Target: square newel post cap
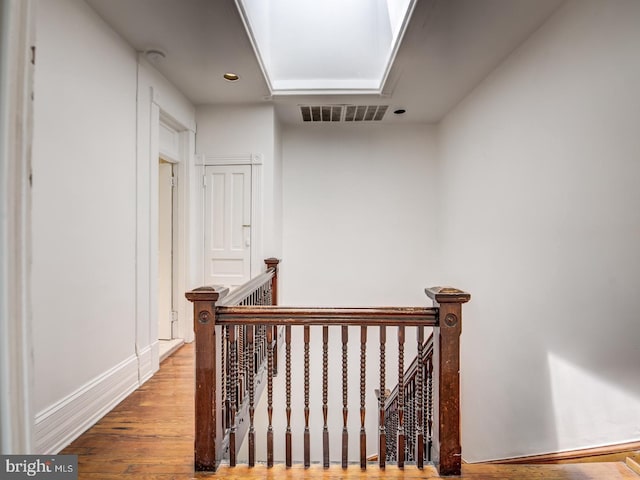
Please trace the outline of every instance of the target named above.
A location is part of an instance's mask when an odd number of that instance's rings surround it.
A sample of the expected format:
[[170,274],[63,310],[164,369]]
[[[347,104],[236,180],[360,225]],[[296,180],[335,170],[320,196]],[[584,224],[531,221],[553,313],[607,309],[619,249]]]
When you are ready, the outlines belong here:
[[263,260],[266,265],[268,269],[271,268],[277,268],[281,260],[273,257]]
[[203,286],[190,291],[185,293],[185,297],[191,302],[202,301],[208,301],[215,302],[223,298],[227,295],[229,291],[229,287],[217,286]]
[[456,288],[450,287],[434,287],[425,289],[427,296],[438,303],[467,303],[470,299],[470,294]]

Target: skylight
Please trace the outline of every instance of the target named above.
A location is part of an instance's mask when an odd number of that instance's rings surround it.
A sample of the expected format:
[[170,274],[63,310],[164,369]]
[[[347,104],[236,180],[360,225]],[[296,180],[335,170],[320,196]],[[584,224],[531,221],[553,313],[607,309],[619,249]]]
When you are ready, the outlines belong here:
[[236,0],[262,69],[272,94],[351,93],[381,93],[382,89],[416,0]]

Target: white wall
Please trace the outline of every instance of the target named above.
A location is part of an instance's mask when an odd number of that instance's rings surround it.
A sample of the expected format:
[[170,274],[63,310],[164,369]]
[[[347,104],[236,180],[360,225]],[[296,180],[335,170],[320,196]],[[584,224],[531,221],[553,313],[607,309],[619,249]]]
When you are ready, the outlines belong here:
[[283,126],[277,117],[274,111],[274,147],[273,190],[273,232],[271,256],[278,258],[282,258],[283,240]]
[[112,385],[111,398],[94,398],[90,408],[103,408],[137,385],[137,369],[135,353],[135,261],[136,55],[84,2],[76,0],[47,0],[37,2],[37,64],[35,78],[35,109],[33,155],[33,255],[32,286],[35,377],[36,451],[55,449],[61,432],[49,420],[109,372],[116,383]]
[[[179,289],[194,287],[191,236],[190,186],[195,140],[195,110],[192,104],[152,67],[137,55],[96,13],[81,0],[44,0],[37,2],[36,28],[37,40],[33,157],[33,300],[36,432],[35,451],[39,453],[57,452],[153,374],[158,369],[157,320],[157,260],[158,238],[157,202],[158,136],[160,116],[181,132],[178,199]],[[189,341],[192,324],[185,299],[179,309],[183,336]]]
[[423,290],[439,281],[437,264],[435,214],[434,210],[436,179],[433,129],[425,125],[383,126],[377,125],[305,126],[287,127],[284,132],[284,231],[283,235],[284,255],[282,286],[283,302],[290,305],[363,306],[382,305],[429,305]]
[[640,323],[637,319],[640,308],[640,217],[639,162],[640,86],[640,3],[633,0],[612,1],[570,1],[443,121],[439,134],[441,180],[438,223],[443,251],[443,281],[470,291],[473,300],[466,306],[462,340],[462,412],[463,458],[476,461],[591,447],[640,439],[640,349]]

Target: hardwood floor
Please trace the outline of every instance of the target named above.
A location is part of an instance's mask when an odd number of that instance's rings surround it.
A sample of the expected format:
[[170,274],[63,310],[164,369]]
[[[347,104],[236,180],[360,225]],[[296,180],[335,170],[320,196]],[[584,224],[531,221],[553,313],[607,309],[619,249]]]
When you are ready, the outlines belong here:
[[163,362],[156,375],[122,402],[99,422],[70,445],[61,453],[78,455],[80,478],[109,480],[118,478],[153,479],[188,479],[193,477],[193,436],[194,432],[193,393],[194,388],[193,347],[187,344]]
[[[193,474],[193,449],[194,421],[193,410],[194,370],[193,366],[194,350],[192,344],[184,346],[161,364],[160,372],[126,399],[104,418],[60,453],[78,455],[80,479],[94,479],[107,480],[127,478],[139,480],[183,480],[201,478],[242,479],[347,479],[358,480],[425,479],[438,478],[436,471],[431,467],[420,470],[410,466],[402,470],[389,465],[383,472],[374,465],[363,472],[357,465],[344,470],[339,466],[323,469],[320,465],[305,469],[298,467],[287,469],[280,465],[269,469],[262,465],[252,469],[242,466],[232,468],[222,465],[216,474]],[[463,465],[463,480],[519,480],[528,479],[561,480],[640,480],[638,476],[622,462],[586,463],[564,465]]]

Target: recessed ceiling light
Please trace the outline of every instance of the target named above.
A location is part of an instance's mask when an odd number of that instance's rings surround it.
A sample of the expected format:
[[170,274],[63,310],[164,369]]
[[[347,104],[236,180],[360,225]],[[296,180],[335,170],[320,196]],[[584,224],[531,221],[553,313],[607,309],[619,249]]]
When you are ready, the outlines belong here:
[[239,80],[239,75],[235,74],[237,73],[228,72],[223,74],[223,78],[228,81],[232,81],[231,82]]
[[401,115],[407,112],[406,111],[406,110],[402,108],[401,108],[393,111],[393,113],[397,115]]

